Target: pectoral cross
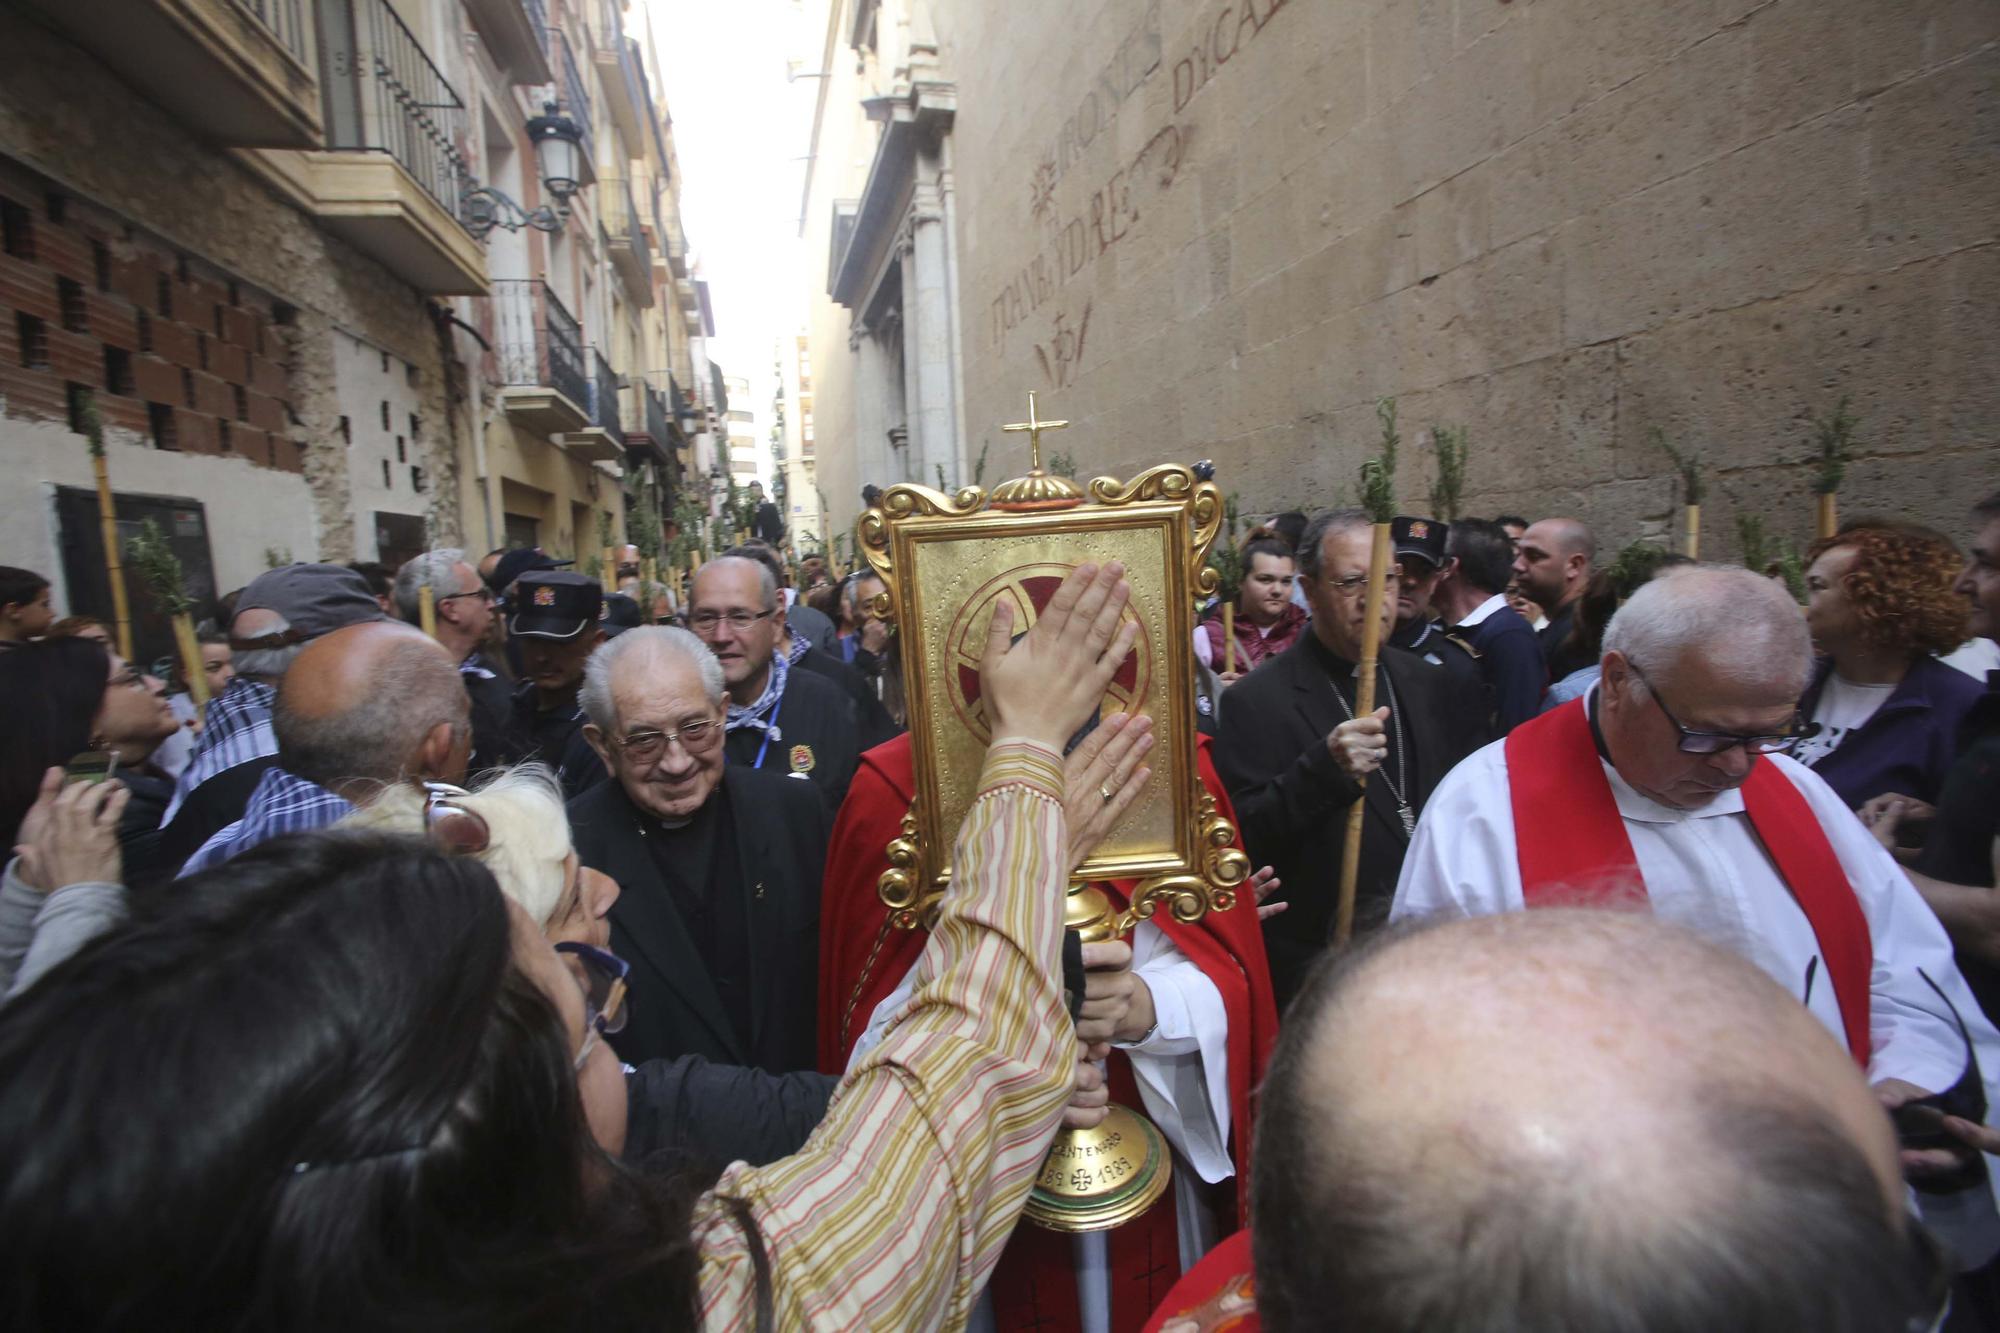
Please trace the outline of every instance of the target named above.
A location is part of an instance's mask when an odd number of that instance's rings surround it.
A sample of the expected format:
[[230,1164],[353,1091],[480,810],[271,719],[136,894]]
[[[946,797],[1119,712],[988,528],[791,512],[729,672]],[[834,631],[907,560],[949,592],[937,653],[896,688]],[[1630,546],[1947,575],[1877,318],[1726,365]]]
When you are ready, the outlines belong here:
[[1042,431],[1066,428],[1070,423],[1066,420],[1041,421],[1037,418],[1036,391],[1031,390],[1029,394],[1030,404],[1029,420],[1021,423],[1004,424],[1001,429],[1006,433],[1026,432],[1029,436],[1031,449],[1031,470],[1039,472],[1042,466],[1039,450],[1039,436]]

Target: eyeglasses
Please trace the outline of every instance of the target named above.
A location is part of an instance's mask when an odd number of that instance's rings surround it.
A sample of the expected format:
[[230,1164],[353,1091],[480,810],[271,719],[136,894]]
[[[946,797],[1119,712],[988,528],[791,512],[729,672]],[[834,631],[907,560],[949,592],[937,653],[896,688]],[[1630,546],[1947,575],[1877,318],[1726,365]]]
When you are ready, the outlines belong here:
[[686,723],[674,730],[666,731],[651,729],[632,732],[623,737],[610,737],[610,742],[624,753],[628,759],[640,763],[650,763],[664,755],[669,744],[678,741],[689,754],[706,751],[721,738],[723,723],[713,720],[699,720]]
[[446,601],[470,597],[476,597],[489,604],[494,603],[497,599],[491,589],[482,585],[471,590],[446,595],[434,598],[435,602],[440,604]]
[[1337,579],[1326,576],[1317,576],[1314,580],[1328,590],[1343,596],[1351,596],[1365,587],[1368,581],[1368,574],[1363,573]]
[[457,803],[471,794],[464,789],[448,783],[425,781],[419,784],[425,796],[424,817],[426,837],[439,850],[451,855],[477,855],[487,850],[491,843],[491,831],[483,817]]
[[755,624],[776,615],[778,611],[774,608],[758,613],[736,610],[725,613],[713,611],[698,611],[689,615],[688,623],[695,632],[704,636],[711,634],[722,624],[727,624],[730,629],[739,633],[748,629]]
[[1682,724],[1668,708],[1661,695],[1635,663],[1628,659],[1626,665],[1647,689],[1660,711],[1679,733],[1678,749],[1685,753],[1704,755],[1719,754],[1738,746],[1753,754],[1789,753],[1804,739],[1796,712],[1790,730],[1780,734],[1748,734],[1704,731],[1692,729]]
[[147,689],[147,677],[136,669],[128,666],[126,669],[108,678],[106,682],[106,689],[121,687],[142,690]]
[[577,961],[584,985],[586,1035],[572,1063],[580,1071],[600,1037],[614,1035],[623,1030],[628,1015],[625,1005],[629,964],[609,952],[581,942],[563,941],[554,946],[557,952],[568,955]]

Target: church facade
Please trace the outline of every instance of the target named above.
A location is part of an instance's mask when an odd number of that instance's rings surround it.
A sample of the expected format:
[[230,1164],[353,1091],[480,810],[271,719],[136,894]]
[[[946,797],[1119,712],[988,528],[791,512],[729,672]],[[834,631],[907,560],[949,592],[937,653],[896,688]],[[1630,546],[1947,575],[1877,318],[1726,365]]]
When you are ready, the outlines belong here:
[[1463,512],[1578,513],[1612,546],[1679,533],[1677,470],[1662,442],[1698,457],[1706,482],[1703,555],[1734,556],[1744,513],[1783,545],[1811,539],[1814,430],[1846,401],[1856,424],[1842,512],[1896,512],[1955,531],[1965,497],[1990,488],[2000,451],[1988,428],[2000,405],[1983,346],[2000,277],[2000,143],[1994,142],[2000,20],[1986,5],[1728,0],[1028,0],[821,0],[823,79],[804,208],[821,485],[834,532],[851,525],[863,484],[994,482],[1025,469],[1026,446],[998,428],[1025,415],[1027,390],[1076,427],[1049,444],[1085,475],[1210,456],[1247,514],[1354,501],[1357,464],[1378,448],[1377,400],[1396,397],[1403,431],[1399,493],[1420,511],[1436,473],[1435,430],[1463,427],[1470,437]]

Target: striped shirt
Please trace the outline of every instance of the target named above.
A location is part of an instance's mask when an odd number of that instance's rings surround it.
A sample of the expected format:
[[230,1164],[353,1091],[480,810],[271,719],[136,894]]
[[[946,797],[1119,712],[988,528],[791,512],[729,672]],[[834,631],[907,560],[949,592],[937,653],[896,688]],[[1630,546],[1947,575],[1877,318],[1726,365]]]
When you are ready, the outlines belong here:
[[194,752],[176,782],[175,791],[160,824],[170,824],[189,795],[207,779],[255,759],[276,755],[278,748],[272,724],[276,687],[239,675],[207,705],[203,730]]
[[962,1327],[1001,1253],[1049,1147],[1071,1085],[1077,1046],[1058,980],[1063,900],[1067,871],[1061,759],[1033,741],[1009,740],[994,744],[953,854],[956,875],[915,974],[916,991],[879,1046],[844,1078],[822,1123],[799,1153],[762,1168],[734,1163],[694,1210],[693,1233],[701,1252],[700,1297],[705,1330],[753,1328],[756,1289],[750,1245],[720,1195],[745,1201],[767,1256],[778,1327],[823,1330],[924,1330]]
[[220,864],[262,842],[286,834],[324,829],[355,812],[356,806],[331,791],[274,767],[266,770],[248,801],[243,818],[217,832],[182,866],[180,877],[187,877]]

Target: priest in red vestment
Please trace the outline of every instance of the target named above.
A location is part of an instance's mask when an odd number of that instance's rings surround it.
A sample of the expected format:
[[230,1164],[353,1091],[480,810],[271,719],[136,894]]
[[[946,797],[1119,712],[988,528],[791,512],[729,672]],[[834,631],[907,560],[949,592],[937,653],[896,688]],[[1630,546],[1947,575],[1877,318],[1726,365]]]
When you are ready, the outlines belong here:
[[[1152,1030],[1112,1049],[1108,1064],[1112,1099],[1146,1112],[1174,1146],[1174,1187],[1141,1218],[1109,1232],[1070,1237],[1023,1222],[1008,1245],[973,1327],[1058,1333],[1098,1329],[1136,1333],[1183,1270],[1247,1215],[1252,1099],[1276,1035],[1276,1010],[1252,893],[1244,893],[1234,908],[1188,926],[1160,913],[1134,931],[1132,973],[1149,987],[1155,1019]],[[823,891],[821,930],[820,1066],[837,1075],[892,1009],[925,944],[926,932],[892,928],[876,888],[915,791],[911,740],[906,734],[864,754],[831,838]],[[1198,753],[1199,776],[1227,819],[1235,818],[1202,739]],[[1103,884],[1117,910],[1126,907],[1133,881]]]

